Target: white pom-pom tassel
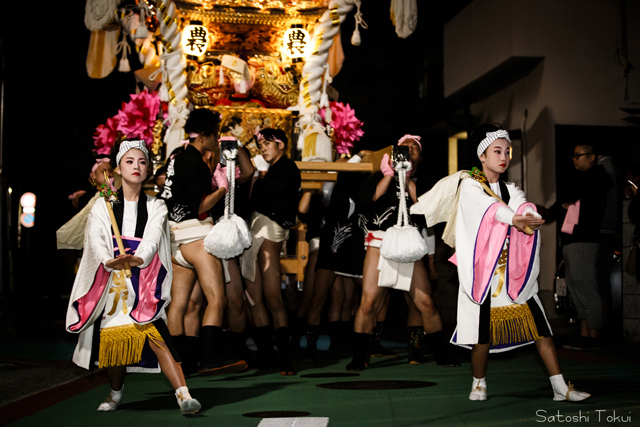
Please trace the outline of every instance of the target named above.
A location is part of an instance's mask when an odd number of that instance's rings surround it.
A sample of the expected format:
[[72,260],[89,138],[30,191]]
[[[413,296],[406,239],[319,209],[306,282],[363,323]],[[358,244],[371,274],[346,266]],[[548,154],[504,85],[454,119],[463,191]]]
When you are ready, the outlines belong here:
[[242,218],[235,214],[230,215],[230,220],[234,222],[237,227],[239,240],[244,249],[249,248],[252,244],[252,237],[249,229],[246,223]]
[[395,225],[389,228],[386,232],[380,248],[380,255],[389,260],[401,263],[413,263],[423,258],[427,253],[427,246],[419,231],[414,226],[401,226]]
[[237,156],[237,150],[225,150],[222,154],[227,161],[227,175],[229,190],[225,195],[225,215],[212,229],[204,240],[204,247],[207,252],[221,259],[229,259],[239,255],[247,248],[251,247],[252,238],[249,230],[244,220],[232,212],[234,211],[235,186],[235,160]]
[[243,252],[245,248],[242,244],[239,234],[237,225],[235,221],[231,219],[225,219],[223,218],[214,226],[204,240],[204,247],[206,251],[220,259],[229,259],[239,255]]
[[385,259],[401,263],[412,263],[417,261],[424,257],[428,251],[426,243],[418,229],[409,224],[409,217],[406,205],[406,189],[405,189],[407,174],[411,169],[411,162],[399,162],[395,167],[400,190],[397,223],[392,228],[387,229],[380,248],[380,253]]

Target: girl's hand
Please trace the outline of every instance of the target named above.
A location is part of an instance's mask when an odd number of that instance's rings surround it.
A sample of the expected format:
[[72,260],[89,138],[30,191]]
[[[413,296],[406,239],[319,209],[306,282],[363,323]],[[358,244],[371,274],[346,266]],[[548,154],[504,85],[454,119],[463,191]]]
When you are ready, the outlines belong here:
[[143,264],[142,258],[129,254],[125,254],[123,255],[119,255],[114,259],[108,261],[104,264],[109,268],[116,270],[125,270],[125,263],[129,263],[129,267],[137,267]]
[[535,230],[538,230],[545,221],[541,217],[536,215],[532,212],[531,211],[527,211],[524,216],[531,217],[541,220],[542,222],[537,225],[531,225],[531,228]]
[[539,228],[546,221],[533,215],[528,213],[527,215],[520,215],[516,214],[513,218],[513,225],[520,231],[524,233],[527,226],[534,230]]
[[129,262],[129,266],[132,267],[137,267],[143,264],[143,262],[144,262],[142,258],[136,256],[132,256],[130,261]]
[[131,267],[131,261],[134,255],[128,254],[122,254],[113,259],[108,261],[105,263],[106,267],[110,268],[114,270],[125,270],[125,263],[129,263]]

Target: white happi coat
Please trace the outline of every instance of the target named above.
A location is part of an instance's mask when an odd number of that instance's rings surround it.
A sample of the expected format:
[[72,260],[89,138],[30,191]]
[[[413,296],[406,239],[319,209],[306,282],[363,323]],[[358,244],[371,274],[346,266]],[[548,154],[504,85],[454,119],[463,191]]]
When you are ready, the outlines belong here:
[[[77,346],[73,356],[74,363],[86,369],[90,368],[94,323],[103,313],[113,279],[113,271],[104,264],[115,257],[111,223],[105,200],[101,198],[94,205],[88,218],[86,227],[83,256],[74,283],[67,312],[66,321],[67,331],[80,334]],[[147,275],[146,286],[141,283],[135,289],[127,278],[131,309],[127,315],[136,323],[145,324],[160,319],[166,320],[165,310],[170,301],[170,293],[172,277],[170,237],[167,219],[167,209],[164,201],[146,195],[142,192],[140,197],[147,197],[146,205],[148,217],[142,238],[135,254],[143,260],[143,264],[139,266],[142,276]],[[154,276],[153,270],[162,271],[162,275]]]
[[[490,283],[474,283],[474,269],[479,267],[474,264],[476,257],[476,251],[483,249],[478,247],[478,235],[481,224],[490,207],[499,201],[486,193],[480,183],[472,179],[464,179],[460,184],[455,228],[456,258],[460,285],[459,289],[457,313],[457,328],[451,343],[472,345],[478,343],[480,308],[485,298],[491,298],[498,276],[491,271]],[[525,304],[531,297],[542,307],[537,295],[538,289],[537,279],[539,271],[539,232],[536,231],[531,263],[525,279],[520,282],[517,289],[510,291],[507,284],[497,300],[503,301],[498,305],[515,304]],[[496,221],[512,225],[512,216],[519,210],[521,215],[531,208],[521,206],[526,202],[524,193],[512,183],[505,183],[510,197],[508,207],[503,205],[492,211]],[[499,246],[498,255],[504,246],[504,237],[498,242],[493,243]],[[511,233],[521,233],[512,226]],[[484,293],[478,291],[479,286],[485,288]],[[509,248],[510,255],[514,248]]]

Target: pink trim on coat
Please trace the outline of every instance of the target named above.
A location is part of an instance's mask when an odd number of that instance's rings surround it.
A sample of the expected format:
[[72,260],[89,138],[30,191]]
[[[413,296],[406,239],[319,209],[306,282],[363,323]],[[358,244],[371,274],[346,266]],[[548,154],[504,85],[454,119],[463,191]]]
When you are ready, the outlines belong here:
[[473,283],[470,296],[476,303],[481,304],[485,297],[491,281],[497,262],[502,251],[509,227],[509,225],[495,220],[495,212],[504,205],[496,201],[487,210],[484,215],[478,230],[474,250]]
[[[538,232],[534,230],[534,234],[530,235],[515,230],[511,233],[510,240],[507,269],[508,273],[507,289],[510,300],[515,301],[528,282],[532,266],[535,259]],[[523,203],[518,209],[516,213],[522,216],[524,211],[527,207],[537,212],[535,205],[531,203]]]
[[147,268],[140,269],[138,291],[137,295],[139,299],[135,308],[131,313],[131,317],[139,323],[148,322],[152,320],[157,315],[158,304],[161,300],[156,297],[159,285],[158,281],[160,271],[163,266],[157,253],[157,251]]
[[83,327],[91,316],[100,300],[104,292],[111,273],[106,271],[106,270],[102,264],[100,264],[95,277],[94,282],[87,294],[77,300],[74,305],[79,317],[79,321],[69,327],[70,331],[78,331]]

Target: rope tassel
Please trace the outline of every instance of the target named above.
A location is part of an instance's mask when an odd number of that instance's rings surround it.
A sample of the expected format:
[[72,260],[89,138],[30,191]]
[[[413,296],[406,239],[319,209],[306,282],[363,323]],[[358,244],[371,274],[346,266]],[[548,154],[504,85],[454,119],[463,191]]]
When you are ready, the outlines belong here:
[[122,52],[122,56],[120,60],[119,65],[118,71],[123,72],[127,72],[131,71],[130,65],[128,60],[128,56],[131,52],[131,49],[127,41],[125,36],[123,34],[123,39],[117,44],[116,53],[117,54]]
[[406,203],[406,182],[407,174],[410,170],[411,166],[409,162],[399,162],[395,167],[399,182],[400,191],[397,224],[387,230],[383,239],[380,249],[381,256],[388,260],[400,263],[412,263],[421,259],[426,255],[428,250],[425,242],[417,228],[410,225],[408,215]]
[[368,27],[362,16],[360,9],[361,5],[361,0],[355,0],[355,4],[357,8],[357,11],[355,15],[355,28],[351,40],[352,45],[356,46],[360,46],[361,42],[361,38],[359,30],[359,26],[366,30]]
[[204,247],[207,252],[220,259],[230,259],[243,253],[245,249],[249,248],[252,243],[251,235],[245,221],[234,213],[235,189],[235,159],[237,158],[238,150],[225,150],[221,155],[225,156],[227,163],[227,177],[229,188],[225,196],[225,210],[224,217],[217,223],[214,226],[204,240]]

